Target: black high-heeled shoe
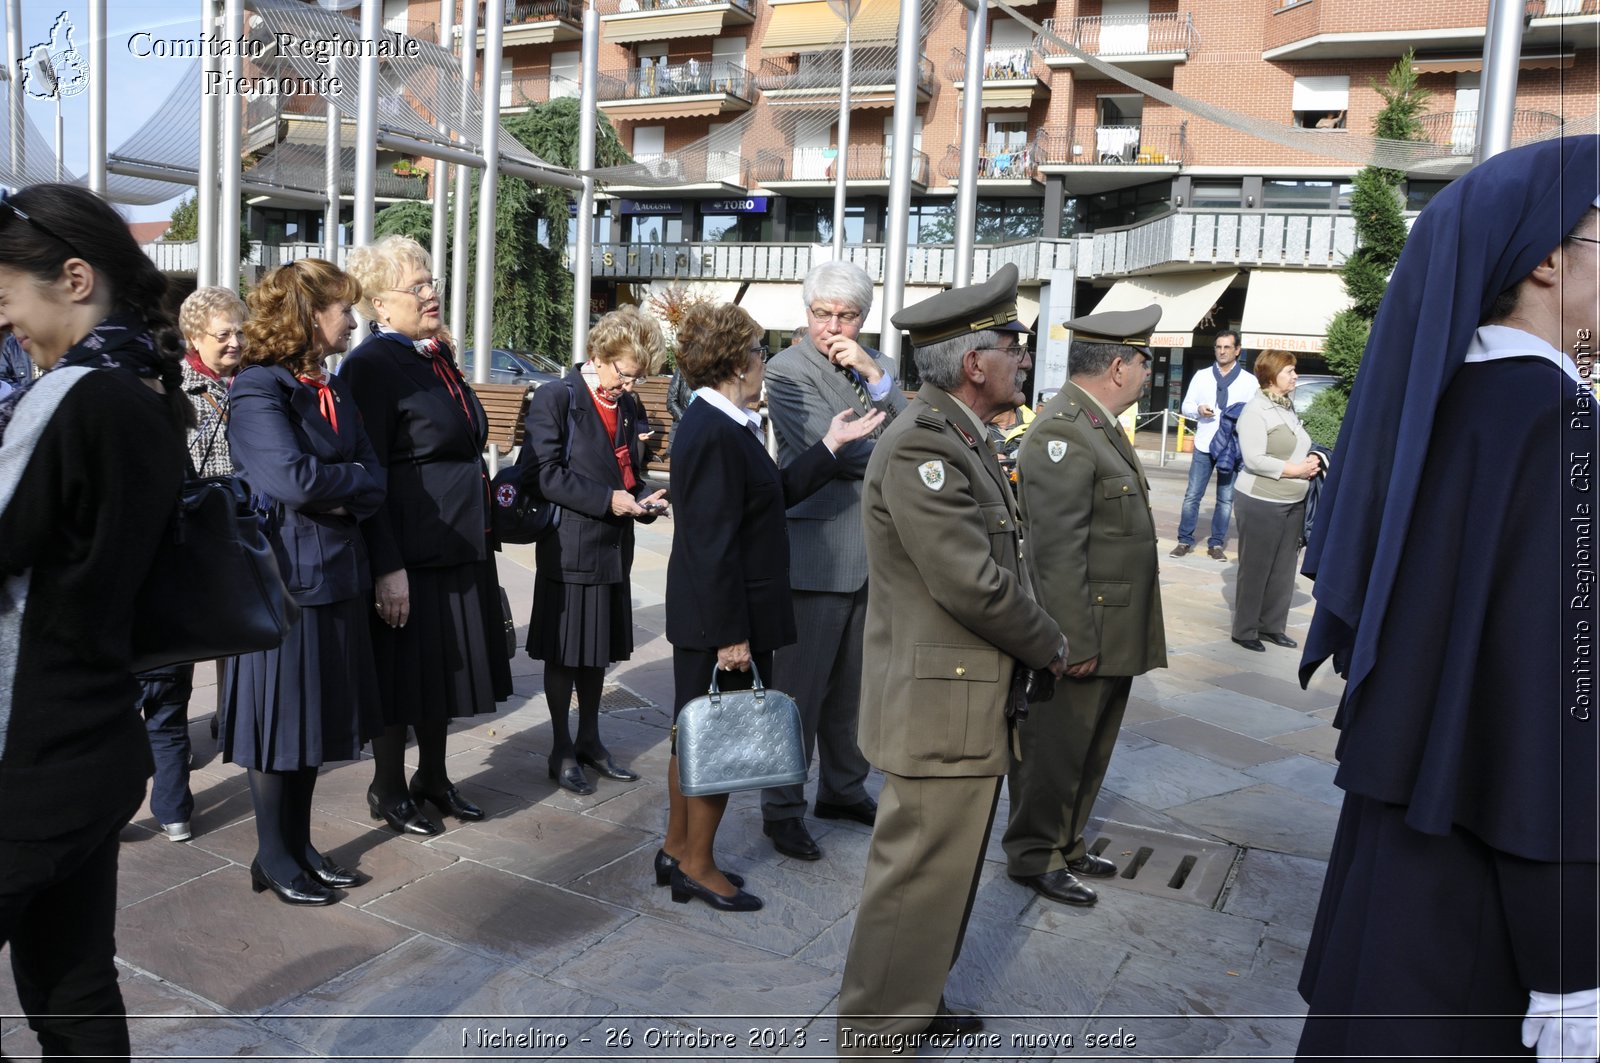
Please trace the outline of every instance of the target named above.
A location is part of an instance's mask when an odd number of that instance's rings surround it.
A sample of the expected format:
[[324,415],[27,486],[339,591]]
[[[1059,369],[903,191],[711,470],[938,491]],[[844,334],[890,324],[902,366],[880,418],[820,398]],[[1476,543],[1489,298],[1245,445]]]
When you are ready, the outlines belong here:
[[636,773],[617,764],[608,751],[602,750],[601,755],[595,756],[579,751],[575,754],[578,764],[592,769],[602,776],[611,779],[621,781],[638,781],[641,777]]
[[719,911],[756,911],[763,907],[762,899],[739,888],[732,897],[722,896],[685,875],[680,868],[674,868],[671,873],[671,897],[675,903],[686,903],[696,897]]
[[[654,870],[657,887],[665,887],[669,885],[672,871],[678,867],[678,860],[665,853],[664,849],[659,849],[654,860]],[[733,872],[723,871],[724,876],[736,889],[744,886],[746,880],[741,876]]]
[[362,885],[370,881],[369,877],[336,864],[323,854],[313,851],[314,859],[307,859],[305,866],[312,876],[326,886],[333,889],[347,889]]
[[486,818],[484,812],[477,806],[466,800],[454,785],[447,785],[442,791],[428,792],[420,789],[413,780],[410,790],[413,801],[420,809],[429,801],[444,815],[452,816],[461,821],[480,821]]
[[556,781],[561,788],[580,795],[593,795],[596,791],[595,785],[587,779],[579,765],[568,760],[569,754],[551,754],[549,758],[548,774],[551,781]]
[[409,796],[386,808],[376,793],[368,790],[367,799],[372,819],[384,821],[394,833],[432,836],[441,833],[443,828],[424,817]]
[[320,883],[316,882],[309,873],[301,871],[287,887],[272,879],[261,867],[258,861],[253,861],[250,870],[253,892],[260,893],[270,889],[283,903],[294,905],[313,906],[331,905],[339,899],[338,895]]

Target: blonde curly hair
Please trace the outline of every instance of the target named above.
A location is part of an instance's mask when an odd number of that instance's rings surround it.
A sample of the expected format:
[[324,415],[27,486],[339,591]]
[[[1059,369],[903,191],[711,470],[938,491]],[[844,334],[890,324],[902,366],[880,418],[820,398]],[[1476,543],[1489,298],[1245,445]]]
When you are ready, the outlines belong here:
[[315,376],[321,371],[321,357],[313,351],[316,327],[315,314],[340,301],[354,304],[361,296],[361,284],[330,262],[313,257],[284,265],[266,275],[247,296],[250,315],[246,323],[242,364],[282,365],[297,376]]
[[432,272],[432,256],[412,237],[396,234],[385,237],[374,244],[351,249],[347,255],[345,269],[361,286],[361,295],[356,305],[359,312],[369,320],[379,318],[371,301],[374,295],[396,287],[407,273],[417,270]]
[[639,362],[639,375],[646,376],[656,374],[664,363],[666,355],[665,336],[659,323],[636,306],[625,305],[606,314],[590,328],[586,347],[588,358],[598,364],[612,364],[631,354]]

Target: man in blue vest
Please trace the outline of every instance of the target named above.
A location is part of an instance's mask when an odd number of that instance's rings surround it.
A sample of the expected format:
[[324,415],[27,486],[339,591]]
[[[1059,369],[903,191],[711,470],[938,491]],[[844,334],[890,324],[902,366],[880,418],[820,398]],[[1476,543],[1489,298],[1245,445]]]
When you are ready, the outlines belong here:
[[[1215,461],[1210,449],[1223,414],[1229,406],[1248,401],[1260,388],[1253,375],[1245,370],[1241,362],[1240,335],[1237,330],[1225,329],[1217,334],[1214,343],[1215,364],[1211,368],[1197,372],[1189,383],[1182,404],[1183,416],[1199,422],[1194,435],[1194,447],[1178,530],[1178,543],[1171,552],[1171,557],[1182,557],[1193,551],[1200,504],[1209,484]],[[1208,541],[1208,553],[1211,558],[1224,562],[1228,560],[1224,549],[1231,517],[1235,474],[1218,470],[1216,498]]]

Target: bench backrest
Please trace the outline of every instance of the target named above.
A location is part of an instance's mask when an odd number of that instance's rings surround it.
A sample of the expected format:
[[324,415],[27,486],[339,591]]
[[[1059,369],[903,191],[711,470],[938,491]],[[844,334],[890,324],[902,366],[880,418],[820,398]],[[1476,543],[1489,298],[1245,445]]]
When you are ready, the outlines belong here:
[[488,424],[488,445],[498,447],[501,454],[507,454],[520,444],[523,434],[526,410],[533,388],[523,384],[474,384],[473,388],[485,410]]

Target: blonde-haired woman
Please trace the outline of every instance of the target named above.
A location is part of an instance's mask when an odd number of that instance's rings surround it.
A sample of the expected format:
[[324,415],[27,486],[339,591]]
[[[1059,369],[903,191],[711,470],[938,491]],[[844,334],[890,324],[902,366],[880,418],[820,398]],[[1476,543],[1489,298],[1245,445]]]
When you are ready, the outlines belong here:
[[[488,473],[482,457],[487,438],[487,418],[478,398],[457,367],[443,331],[441,289],[427,252],[410,237],[393,236],[350,252],[346,264],[362,289],[360,307],[374,331],[342,363],[338,375],[347,381],[379,458],[389,472],[388,495],[379,511],[363,524],[374,576],[374,609],[369,612],[386,728],[373,743],[375,771],[368,793],[369,812],[396,832],[432,836],[442,828],[422,812],[427,802],[459,821],[481,821],[485,813],[457,790],[446,769],[445,742],[450,719],[491,712],[512,692],[496,569],[488,532]],[[418,768],[407,784],[404,757],[408,729],[416,731]]]
[[[558,532],[538,544],[534,597],[527,644],[528,655],[544,662],[544,687],[552,724],[552,748],[547,766],[550,779],[573,793],[594,794],[596,785],[583,773],[586,766],[604,778],[633,782],[639,775],[617,763],[599,738],[598,721],[604,674],[609,664],[628,659],[633,650],[630,575],[634,552],[634,521],[649,522],[665,507],[664,494],[646,480],[643,437],[651,431],[643,404],[633,392],[635,382],[658,371],[666,354],[660,325],[630,305],[605,315],[588,332],[587,361],[557,384],[549,384],[536,391],[526,417],[525,436],[518,463],[544,496],[564,509]],[[579,718],[576,741],[570,735],[568,713],[574,689],[577,694]]]
[[259,844],[250,872],[256,893],[270,889],[287,904],[326,905],[340,899],[336,889],[362,884],[364,878],[331,862],[310,844],[310,815],[318,768],[325,762],[357,759],[362,745],[379,729],[381,713],[366,614],[371,574],[358,522],[374,513],[383,500],[385,478],[345,382],[324,372],[323,359],[344,350],[354,323],[351,306],[361,293],[357,282],[328,262],[309,258],[274,270],[250,294],[243,367],[233,384],[227,433],[232,455],[262,507],[286,582],[302,612],[280,648],[236,657],[226,669],[223,759],[248,767]]

